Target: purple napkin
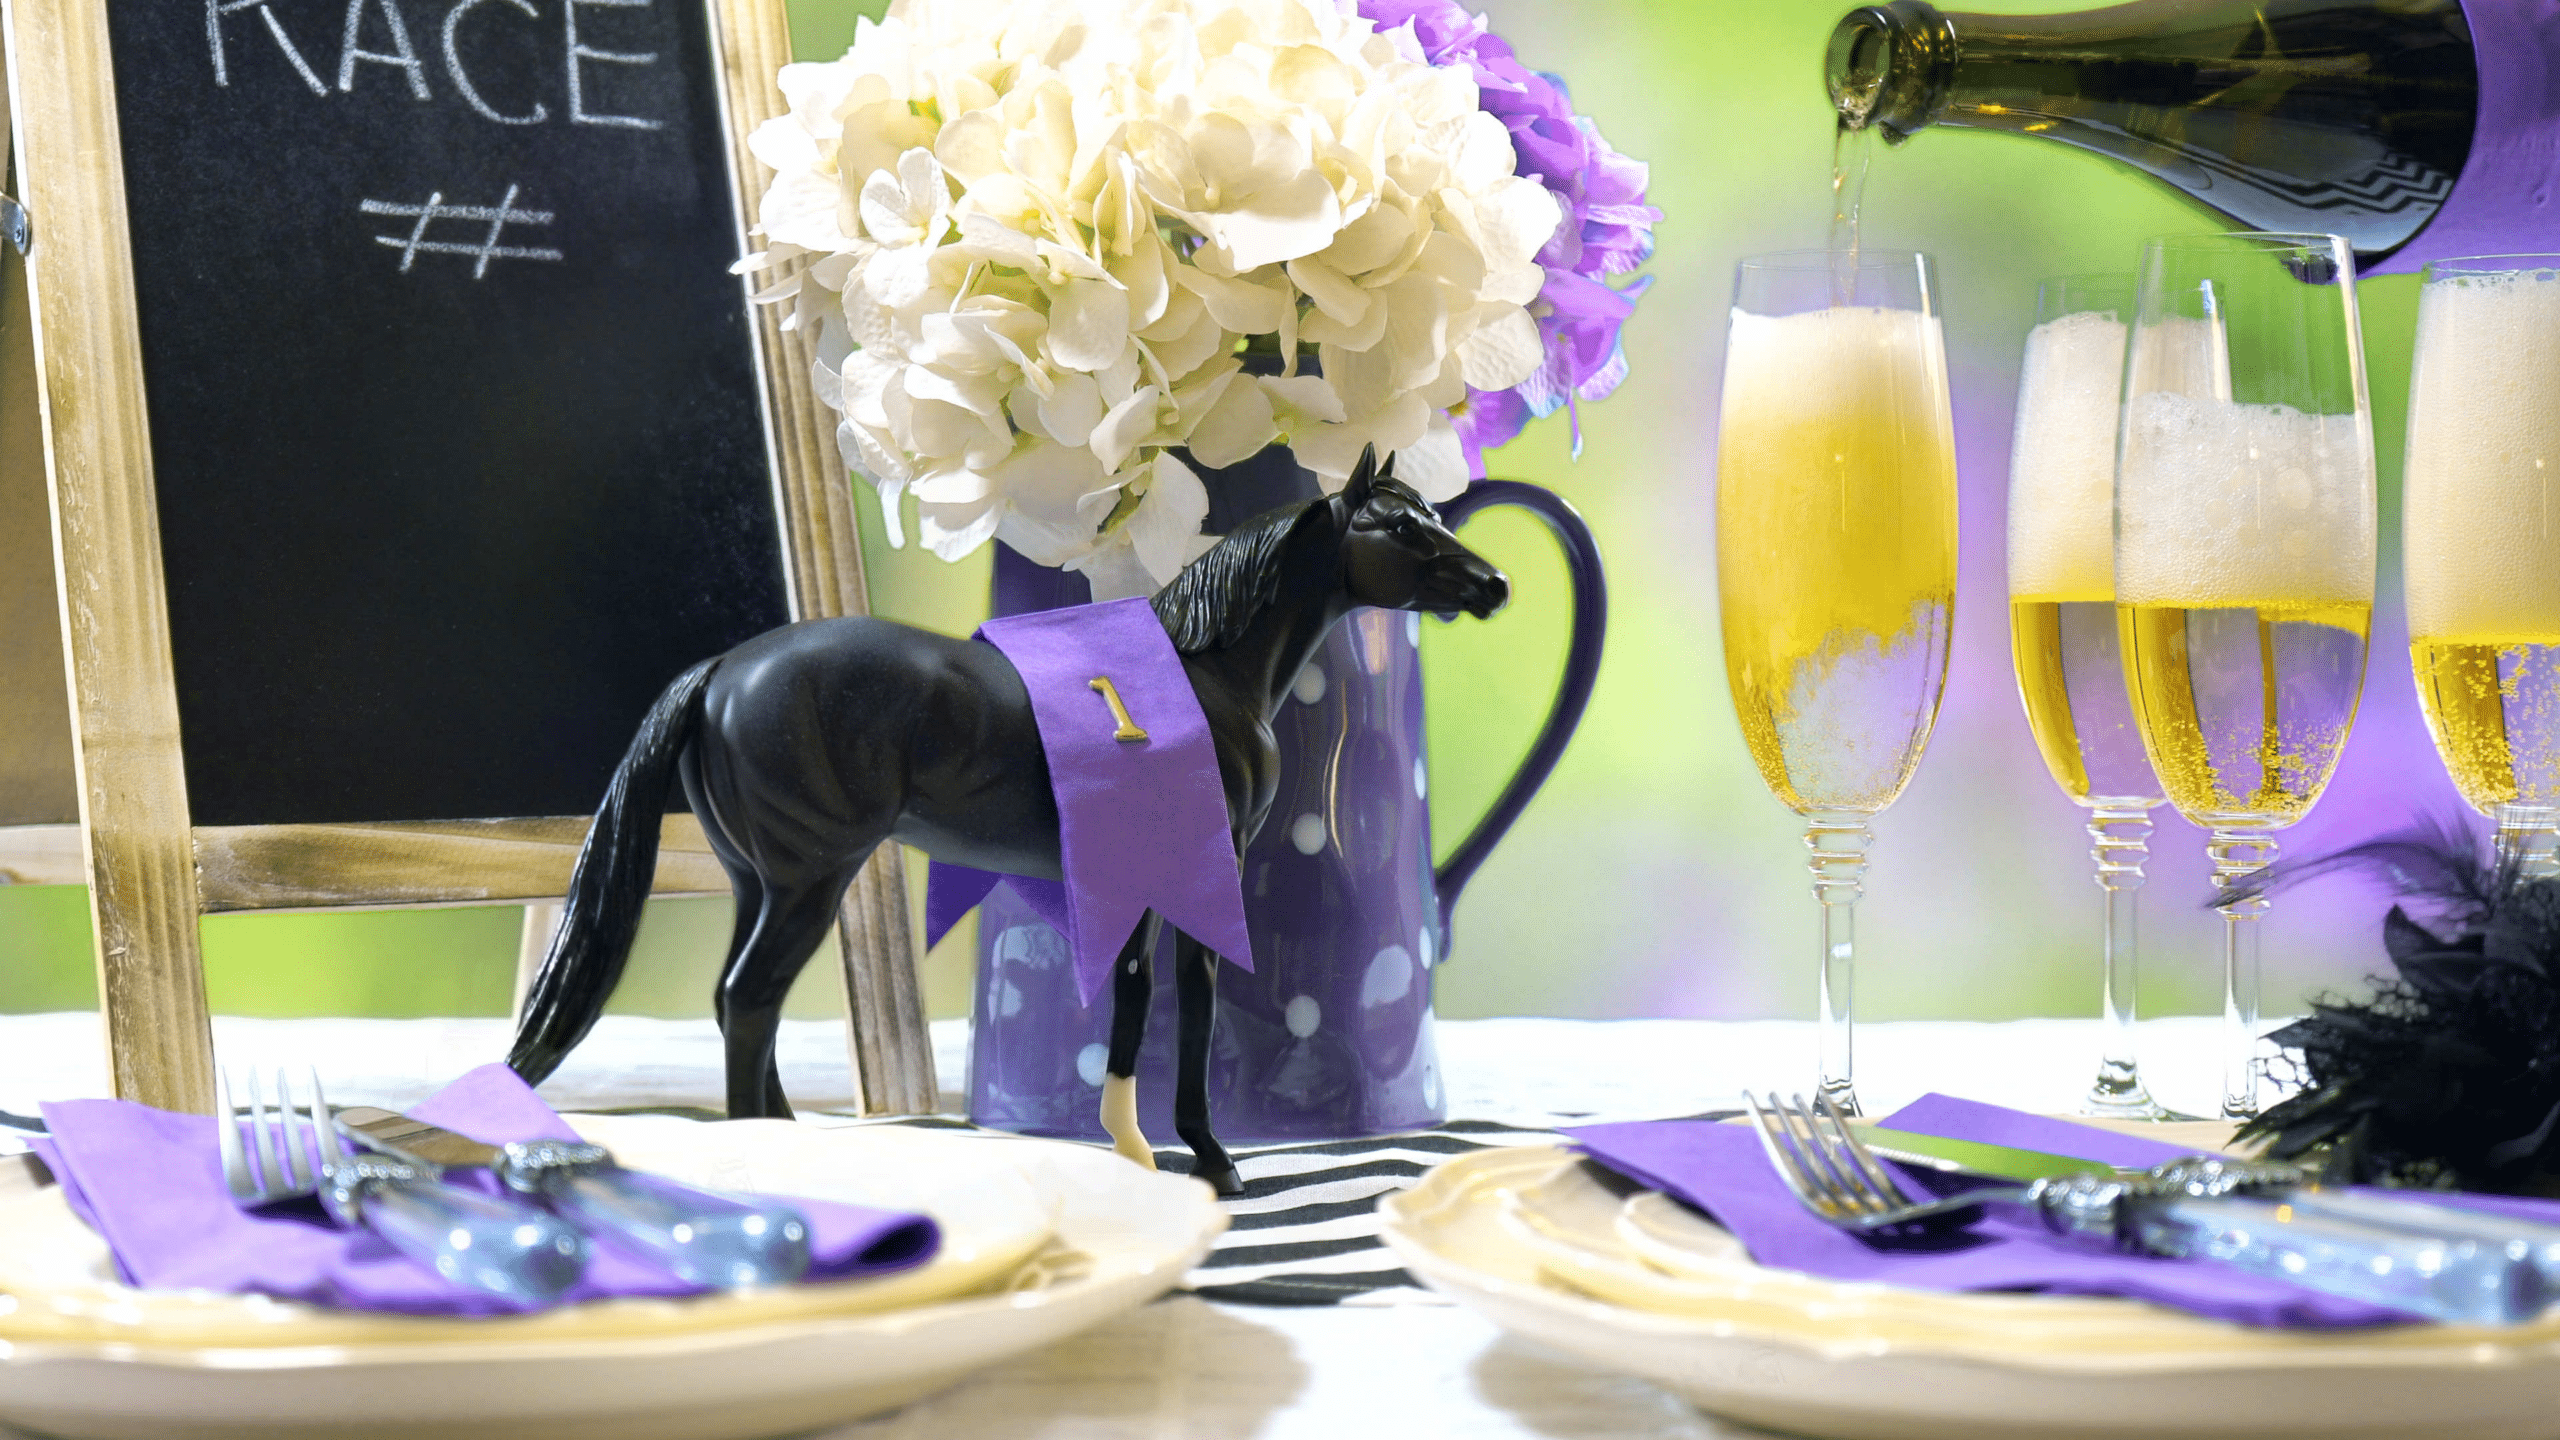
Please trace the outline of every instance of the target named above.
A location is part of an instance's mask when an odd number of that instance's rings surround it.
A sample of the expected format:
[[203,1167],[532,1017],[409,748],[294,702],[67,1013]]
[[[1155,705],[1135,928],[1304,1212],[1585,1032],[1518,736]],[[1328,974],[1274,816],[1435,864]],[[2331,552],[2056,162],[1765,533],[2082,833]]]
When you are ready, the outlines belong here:
[[[1736,1236],[1759,1264],[1832,1278],[1947,1291],[2023,1291],[2133,1298],[2243,1325],[2297,1328],[2345,1328],[2412,1321],[2403,1312],[2322,1294],[2217,1265],[2082,1249],[2027,1223],[1990,1218],[1961,1234],[1919,1246],[1882,1247],[1818,1220],[1804,1209],[1773,1172],[1752,1126],[1704,1121],[1660,1121],[1598,1125],[1563,1131],[1602,1165],[1705,1210]],[[1889,1129],[2061,1154],[2126,1167],[2147,1167],[2189,1152],[2161,1142],[1932,1093],[1880,1122]],[[2560,1205],[2504,1200],[2474,1207],[2543,1220],[2560,1218]]]
[[[50,1138],[33,1142],[75,1211],[106,1240],[126,1280],[136,1286],[262,1294],[348,1309],[442,1315],[514,1314],[528,1307],[453,1283],[402,1256],[371,1232],[340,1230],[317,1211],[249,1214],[234,1207],[223,1181],[214,1119],[108,1099],[44,1104]],[[928,1216],[792,1198],[812,1227],[810,1280],[834,1280],[889,1272],[923,1263],[939,1249],[939,1230]],[[493,1063],[471,1071],[408,1113],[487,1143],[579,1138],[510,1068]],[[600,1241],[584,1278],[557,1303],[626,1296],[675,1297],[705,1292],[639,1257]],[[454,1171],[451,1178],[497,1189],[487,1172]]]

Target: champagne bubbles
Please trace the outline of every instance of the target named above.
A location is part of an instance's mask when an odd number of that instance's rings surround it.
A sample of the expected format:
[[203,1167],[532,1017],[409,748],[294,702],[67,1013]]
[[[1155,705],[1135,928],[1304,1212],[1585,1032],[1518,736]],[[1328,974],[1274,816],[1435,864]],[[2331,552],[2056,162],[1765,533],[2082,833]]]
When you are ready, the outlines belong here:
[[2009,522],[2010,593],[2015,596],[2065,600],[2106,600],[2113,596],[2113,508],[2118,396],[2128,326],[2110,312],[2089,311],[2065,315],[2034,328],[2026,343],[2013,444]]
[[2560,271],[2545,269],[2453,277],[2428,283],[2421,294],[2407,450],[2404,561],[2412,636],[2440,640],[2560,641],[2560,431]]
[[2369,439],[2361,415],[2313,415],[2282,405],[2252,404],[2166,392],[2139,394],[2125,404],[2115,577],[2119,601],[2137,605],[2297,607],[2369,606],[2375,592],[2375,525]]

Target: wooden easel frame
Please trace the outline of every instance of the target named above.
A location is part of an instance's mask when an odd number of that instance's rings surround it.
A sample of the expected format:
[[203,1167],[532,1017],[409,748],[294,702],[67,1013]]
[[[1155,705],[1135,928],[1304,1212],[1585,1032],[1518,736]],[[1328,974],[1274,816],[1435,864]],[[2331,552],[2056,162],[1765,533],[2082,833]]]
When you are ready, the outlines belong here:
[[[562,896],[586,817],[537,817],[458,822],[196,827],[190,821],[167,609],[115,90],[104,0],[0,0],[0,33],[19,183],[37,235],[26,269],[79,802],[79,866],[72,872],[62,826],[0,829],[0,866],[31,880],[84,880],[89,886],[111,1078],[117,1095],[176,1110],[213,1109],[211,1032],[202,974],[198,919],[207,912],[539,902]],[[792,615],[803,618],[869,613],[851,496],[810,388],[810,342],[765,308],[755,316],[756,357]],[[937,1097],[901,853],[888,843],[861,869],[839,916],[853,1067],[863,1110],[888,1113],[931,1110]],[[746,146],[753,127],[783,109],[773,77],[791,55],[783,0],[666,0],[708,5],[738,216],[751,216],[765,173]],[[691,816],[669,816],[656,883],[659,894],[727,894],[729,885]]]

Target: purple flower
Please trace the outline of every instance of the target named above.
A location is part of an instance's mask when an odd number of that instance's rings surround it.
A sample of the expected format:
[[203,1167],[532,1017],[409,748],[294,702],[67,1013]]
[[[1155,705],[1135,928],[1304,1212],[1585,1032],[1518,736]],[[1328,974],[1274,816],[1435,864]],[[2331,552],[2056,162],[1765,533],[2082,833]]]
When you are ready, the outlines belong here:
[[1564,214],[1558,229],[1538,256],[1547,278],[1532,312],[1544,337],[1546,361],[1538,371],[1514,390],[1470,393],[1452,413],[1473,474],[1483,476],[1482,452],[1511,440],[1529,420],[1565,407],[1572,418],[1574,454],[1581,451],[1578,401],[1605,399],[1628,370],[1618,332],[1652,277],[1614,288],[1606,279],[1633,271],[1650,258],[1659,210],[1646,203],[1647,167],[1611,149],[1589,118],[1575,114],[1562,79],[1523,67],[1482,14],[1469,14],[1457,0],[1359,0],[1359,12],[1383,32],[1408,27],[1419,50],[1432,66],[1468,66],[1480,90],[1480,107],[1506,125],[1517,155],[1515,173],[1538,180],[1555,196]]

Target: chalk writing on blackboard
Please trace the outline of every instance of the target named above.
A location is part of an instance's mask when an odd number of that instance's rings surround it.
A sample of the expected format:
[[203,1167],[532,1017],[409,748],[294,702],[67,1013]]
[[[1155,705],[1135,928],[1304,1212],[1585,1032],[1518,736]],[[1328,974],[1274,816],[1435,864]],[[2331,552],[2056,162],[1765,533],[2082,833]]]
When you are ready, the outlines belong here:
[[[414,223],[406,236],[376,235],[377,243],[402,250],[399,272],[409,273],[419,253],[431,253],[475,256],[472,278],[484,278],[492,258],[562,261],[564,255],[558,249],[500,245],[499,241],[507,225],[548,225],[554,220],[553,212],[518,209],[513,205],[521,187],[510,185],[497,207],[445,205],[441,191],[432,193],[423,205],[407,205],[367,198],[359,206],[363,214],[413,218]],[[440,219],[486,223],[488,229],[481,243],[471,244],[426,239],[429,227]]]
[[[399,70],[412,97],[424,103],[435,98],[426,66],[413,43],[401,0],[349,0],[343,14],[335,92],[354,92],[362,63]],[[663,119],[591,109],[589,65],[648,67],[659,63],[659,52],[600,49],[581,37],[580,9],[649,9],[655,0],[558,0],[568,123],[652,131],[663,128]],[[473,113],[502,125],[540,124],[550,118],[550,108],[537,100],[522,114],[505,114],[484,98],[466,64],[462,33],[463,20],[483,4],[504,3],[534,22],[543,18],[533,0],[455,0],[441,20],[441,52],[449,82]],[[232,74],[223,19],[244,10],[254,10],[288,63],[313,94],[326,99],[333,91],[272,7],[278,0],[205,0],[205,31],[216,86],[229,88]],[[366,48],[367,33],[388,39],[389,49]]]

